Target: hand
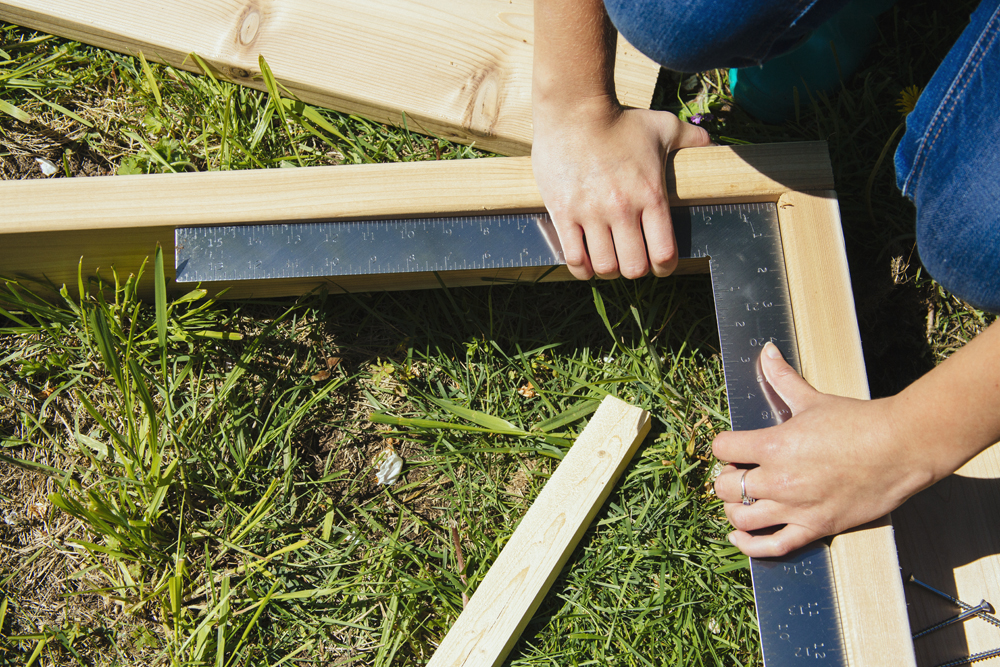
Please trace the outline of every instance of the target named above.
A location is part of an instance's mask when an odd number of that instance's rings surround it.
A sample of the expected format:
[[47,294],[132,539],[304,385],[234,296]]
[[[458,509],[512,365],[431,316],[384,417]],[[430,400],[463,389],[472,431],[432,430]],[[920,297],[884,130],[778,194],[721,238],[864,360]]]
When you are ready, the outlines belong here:
[[[815,390],[786,363],[775,345],[767,344],[761,354],[761,366],[766,379],[791,410],[793,417],[781,425],[761,430],[720,433],[713,443],[713,453],[727,463],[715,482],[716,493],[725,503],[726,516],[737,530],[729,534],[730,541],[750,557],[781,556],[826,535],[834,534],[886,515],[913,494],[938,480],[950,463],[934,459],[931,449],[904,425],[894,420],[894,398],[865,401],[823,394]],[[758,502],[742,505],[740,478],[748,467],[745,479],[746,493]]]
[[569,109],[555,109],[536,103],[534,118],[535,132],[532,156],[535,177],[544,201],[557,230],[569,269],[576,278],[585,280],[596,274],[599,278],[640,278],[651,269],[655,275],[666,276],[676,268],[678,257],[664,179],[666,155],[677,148],[708,145],[709,136],[702,128],[682,122],[669,112],[624,108],[607,96],[585,99]]

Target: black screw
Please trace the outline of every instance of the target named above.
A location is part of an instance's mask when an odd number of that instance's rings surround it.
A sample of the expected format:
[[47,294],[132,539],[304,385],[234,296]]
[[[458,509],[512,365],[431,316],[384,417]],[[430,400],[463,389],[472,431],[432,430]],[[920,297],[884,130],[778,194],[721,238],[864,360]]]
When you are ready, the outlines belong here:
[[964,610],[956,616],[946,619],[912,635],[913,640],[922,637],[935,631],[965,620],[970,617],[978,615],[981,613],[991,613],[995,610],[989,602],[983,600],[978,606]]
[[975,653],[965,658],[956,659],[939,665],[936,667],[956,667],[959,665],[969,664],[995,657],[1000,656],[1000,649],[995,649],[977,653]]
[[[909,582],[919,586],[930,592],[935,594],[951,602],[960,608],[966,611],[973,609],[972,605],[966,603],[917,579],[911,575],[908,580]],[[975,615],[1000,629],[1000,620],[989,613],[983,612],[980,612]],[[955,663],[959,665],[964,663]]]

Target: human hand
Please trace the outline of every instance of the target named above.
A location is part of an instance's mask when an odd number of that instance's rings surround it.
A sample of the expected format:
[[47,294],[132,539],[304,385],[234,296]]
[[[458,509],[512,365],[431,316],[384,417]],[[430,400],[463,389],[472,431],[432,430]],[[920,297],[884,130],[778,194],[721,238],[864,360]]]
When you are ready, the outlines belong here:
[[709,136],[702,128],[682,122],[669,112],[624,108],[607,95],[576,102],[570,109],[560,109],[540,103],[535,104],[532,161],[535,177],[547,209],[557,229],[569,270],[577,279],[626,277],[639,278],[651,270],[658,276],[668,275],[676,268],[678,256],[666,192],[665,163],[667,154],[678,148],[709,145]]
[[[883,516],[917,492],[940,478],[949,464],[936,459],[920,437],[893,416],[896,397],[866,402],[817,392],[786,363],[773,343],[766,345],[759,360],[766,380],[791,410],[793,417],[781,425],[761,430],[720,433],[713,442],[713,453],[727,463],[715,481],[716,494],[724,501],[726,516],[736,529],[728,537],[742,552],[752,557],[781,556],[826,535],[835,534]],[[746,495],[757,500],[750,505],[742,505],[741,478],[745,472]]]

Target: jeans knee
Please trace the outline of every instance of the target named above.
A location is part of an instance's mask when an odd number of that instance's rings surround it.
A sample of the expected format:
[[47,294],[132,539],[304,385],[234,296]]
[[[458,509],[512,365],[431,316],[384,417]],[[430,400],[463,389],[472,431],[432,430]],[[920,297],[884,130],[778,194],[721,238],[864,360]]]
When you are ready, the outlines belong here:
[[927,272],[948,291],[978,308],[993,312],[1000,312],[1000,257],[997,230],[1000,226],[1000,211],[978,211],[970,209],[947,211],[938,208],[933,215],[917,214],[917,243],[920,260]]
[[843,6],[847,0],[816,0],[803,8],[803,3],[792,0],[605,0],[605,7],[614,25],[633,46],[664,67],[675,71],[696,72],[719,68],[755,66],[790,49]]
[[734,26],[728,18],[739,12],[740,2],[734,0],[605,0],[605,6],[614,25],[630,44],[665,68],[681,72],[697,72],[723,67],[752,65],[757,63],[747,52],[753,50],[753,44],[740,44],[740,26]]

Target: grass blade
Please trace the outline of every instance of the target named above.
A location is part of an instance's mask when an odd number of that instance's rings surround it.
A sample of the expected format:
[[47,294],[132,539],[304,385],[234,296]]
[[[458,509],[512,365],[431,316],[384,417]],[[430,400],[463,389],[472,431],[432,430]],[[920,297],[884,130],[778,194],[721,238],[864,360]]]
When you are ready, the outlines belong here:
[[0,100],[0,112],[5,113],[24,123],[31,123],[33,119],[31,115],[21,110],[21,109],[10,103]]
[[163,250],[159,243],[157,243],[154,262],[154,284],[155,300],[156,322],[159,345],[161,349],[166,349],[167,325],[167,320],[168,316],[167,309],[166,281],[164,267]]
[[430,397],[429,400],[440,407],[462,418],[477,424],[491,431],[510,434],[529,435],[529,433],[519,428],[510,422],[498,417],[464,407],[451,401]]
[[138,55],[141,65],[142,71],[154,97],[158,108],[163,106],[162,96],[160,89],[155,77],[141,50]]
[[369,418],[371,422],[400,426],[406,426],[424,429],[449,429],[461,431],[520,436],[531,434],[520,429],[504,430],[493,428],[469,426],[464,424],[457,423],[415,418],[396,417],[377,412],[371,414]]

